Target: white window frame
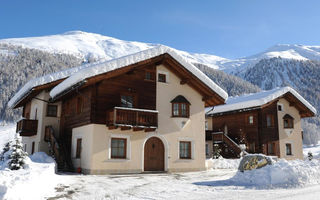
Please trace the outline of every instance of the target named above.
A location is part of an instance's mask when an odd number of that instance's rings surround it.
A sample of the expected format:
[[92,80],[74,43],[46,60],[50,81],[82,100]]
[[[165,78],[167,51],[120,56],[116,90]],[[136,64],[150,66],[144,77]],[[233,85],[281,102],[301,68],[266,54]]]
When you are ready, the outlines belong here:
[[[170,83],[169,74],[169,72],[160,70],[158,70],[157,73],[156,80],[157,82],[166,84],[167,82],[167,84]],[[159,74],[165,74],[166,76],[166,82],[159,82],[158,78],[159,76]]]
[[[72,159],[79,160],[81,159],[83,151],[83,142],[84,142],[83,138],[83,134],[79,134],[79,135],[74,136],[72,143],[72,148],[73,150],[72,155]],[[77,142],[78,138],[79,139],[83,140],[81,142],[81,147],[80,156],[81,154],[80,158],[76,158]]]
[[[178,155],[178,160],[181,161],[186,161],[186,162],[194,160],[195,148],[195,143],[193,139],[189,138],[178,138],[178,145],[177,143],[178,149],[178,153],[177,157]],[[180,155],[180,142],[191,142],[191,158],[189,159],[184,159],[182,158],[181,160]]]
[[[289,141],[286,141],[284,145],[285,145],[285,155],[290,157],[293,156],[294,156],[294,150],[293,152],[294,147],[293,142]],[[286,143],[287,144],[291,144],[291,155],[287,155]]]
[[[131,144],[130,137],[129,135],[115,134],[111,134],[110,139],[109,137],[108,152],[108,157],[107,155],[108,161],[110,161],[119,162],[131,160]],[[111,142],[112,138],[117,138],[126,139],[126,158],[111,158]]]
[[[277,106],[277,111],[279,112],[283,112],[284,110],[284,105],[280,103],[278,103]],[[278,106],[282,107],[281,108],[281,111],[279,111]]]

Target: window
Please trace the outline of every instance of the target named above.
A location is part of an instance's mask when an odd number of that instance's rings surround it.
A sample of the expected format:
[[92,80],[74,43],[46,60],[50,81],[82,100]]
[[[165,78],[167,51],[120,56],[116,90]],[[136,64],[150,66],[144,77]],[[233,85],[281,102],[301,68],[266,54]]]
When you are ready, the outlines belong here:
[[155,80],[155,76],[153,72],[146,71],[145,74],[145,80],[155,81],[153,80]]
[[82,97],[78,97],[77,100],[77,108],[76,106],[77,110],[76,108],[77,114],[79,114],[83,112],[83,101]]
[[124,107],[133,108],[133,96],[123,95],[121,95],[121,107]]
[[27,144],[24,144],[24,151],[27,152]]
[[282,111],[283,109],[282,105],[278,105],[278,111]]
[[81,154],[82,144],[82,139],[80,138],[77,139],[76,148],[76,157],[77,159],[81,158]]
[[205,130],[208,130],[208,121],[205,121]]
[[173,103],[172,114],[173,117],[189,117],[189,105],[186,103]]
[[179,152],[180,156],[180,159],[191,159],[191,142],[183,141],[181,141],[180,144],[180,148]]
[[50,117],[57,117],[57,105],[47,105],[47,116]]
[[293,117],[287,114],[283,117],[283,120],[284,128],[294,128],[294,125],[293,121],[294,121]]
[[268,155],[274,155],[275,151],[274,150],[275,146],[273,142],[268,143],[268,147],[267,145],[268,151]]
[[111,141],[111,158],[121,158],[125,159],[126,157],[126,152],[127,140],[122,138],[112,138]]
[[31,154],[34,154],[35,148],[35,142],[32,142],[32,149]]
[[163,74],[159,73],[158,76],[158,82],[161,82],[166,83],[166,74]]
[[274,116],[270,114],[269,113],[266,117],[267,125],[267,127],[274,127]]
[[176,97],[171,101],[172,105],[172,116],[175,117],[189,117],[190,103],[184,96],[180,95],[179,95]]
[[249,116],[248,117],[248,124],[252,125],[254,123],[254,119],[252,115],[251,115]]
[[286,146],[286,155],[292,155],[292,145],[289,143],[287,143]]
[[206,156],[209,156],[209,144],[206,144]]

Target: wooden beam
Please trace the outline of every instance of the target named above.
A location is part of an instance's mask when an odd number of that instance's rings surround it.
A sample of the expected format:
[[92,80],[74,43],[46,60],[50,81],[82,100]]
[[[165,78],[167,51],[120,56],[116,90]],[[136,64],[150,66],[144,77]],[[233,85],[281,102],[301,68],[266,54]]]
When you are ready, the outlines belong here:
[[207,101],[213,99],[213,96],[205,96],[207,97],[203,97],[202,100],[203,101]]
[[190,81],[190,79],[182,79],[180,82],[181,85],[188,84]]
[[131,126],[121,126],[121,131],[128,130],[132,129],[131,128]]
[[119,127],[117,126],[111,125],[109,126],[108,127],[109,130],[117,129]]
[[143,129],[144,128],[138,127],[133,127],[133,131],[142,131]]
[[156,128],[145,128],[145,132],[152,132],[156,130]]

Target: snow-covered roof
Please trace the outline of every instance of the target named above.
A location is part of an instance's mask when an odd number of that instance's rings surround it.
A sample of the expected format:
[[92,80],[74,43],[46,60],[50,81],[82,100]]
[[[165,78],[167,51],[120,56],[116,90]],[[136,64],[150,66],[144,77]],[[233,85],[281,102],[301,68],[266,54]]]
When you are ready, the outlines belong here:
[[91,65],[90,64],[87,64],[83,65],[71,68],[54,73],[46,75],[41,77],[35,78],[29,81],[12,97],[8,103],[9,108],[11,108],[18,104],[23,98],[26,95],[34,88],[38,86],[46,84],[62,79],[66,78],[82,69],[87,67]]
[[206,113],[207,115],[220,113],[244,109],[258,107],[268,103],[280,97],[289,92],[293,95],[312,112],[315,114],[317,113],[316,109],[296,91],[290,87],[283,87],[281,88],[276,88],[271,90],[255,93],[234,97],[229,97],[227,101],[226,100],[226,104],[213,107],[214,108],[210,110]]
[[190,63],[184,58],[177,53],[177,51],[173,49],[163,45],[159,45],[159,46],[142,51],[115,59],[103,62],[96,63],[77,72],[73,74],[50,91],[50,96],[53,98],[80,82],[88,78],[101,74],[109,72],[113,70],[137,63],[141,61],[149,59],[166,53],[173,57],[177,61],[190,72],[197,77],[206,85],[219,95],[219,96],[225,100],[228,98],[228,94],[221,88],[217,85],[194,65]]
[[59,94],[70,87],[87,78],[92,77],[96,75],[104,73],[148,59],[166,53],[170,55],[175,59],[189,71],[199,78],[199,79],[214,91],[221,97],[226,100],[228,97],[227,93],[217,85],[209,78],[196,67],[181,56],[173,49],[165,46],[159,45],[159,46],[152,48],[136,53],[111,60],[104,60],[91,64],[87,64],[54,73],[37,78],[33,79],[28,82],[12,97],[8,103],[9,108],[13,108],[15,106],[34,88],[38,86],[50,83],[59,80],[68,78],[50,91],[50,96],[54,98]]

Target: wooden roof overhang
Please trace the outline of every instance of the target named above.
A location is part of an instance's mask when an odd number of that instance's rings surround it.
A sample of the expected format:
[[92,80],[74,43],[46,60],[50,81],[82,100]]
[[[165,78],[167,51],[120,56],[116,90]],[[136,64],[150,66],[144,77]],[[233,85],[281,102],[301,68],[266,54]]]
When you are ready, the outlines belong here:
[[293,106],[298,110],[301,117],[301,118],[310,117],[314,117],[315,115],[312,110],[311,110],[305,105],[296,97],[295,97],[292,93],[288,92],[282,96],[288,101],[290,106]]
[[108,79],[127,73],[133,73],[135,70],[147,67],[148,66],[156,66],[162,64],[166,66],[171,71],[181,79],[180,84],[187,84],[193,88],[201,94],[203,98],[202,100],[205,102],[205,106],[213,106],[221,104],[224,104],[224,99],[221,97],[214,91],[197,77],[189,71],[171,56],[166,53],[161,55],[145,60],[120,68],[101,74],[85,79],[83,82],[76,87],[74,86],[69,88],[65,91],[53,99],[53,101],[57,101],[72,91],[76,89],[78,90],[89,86],[99,82],[103,80]]
[[60,83],[64,80],[65,80],[65,78],[63,79],[57,80],[53,82],[52,82],[42,85],[37,86],[33,88],[20,99],[13,107],[13,109],[15,109],[23,106],[28,102],[30,101],[40,93],[44,90],[49,90],[51,89]]

